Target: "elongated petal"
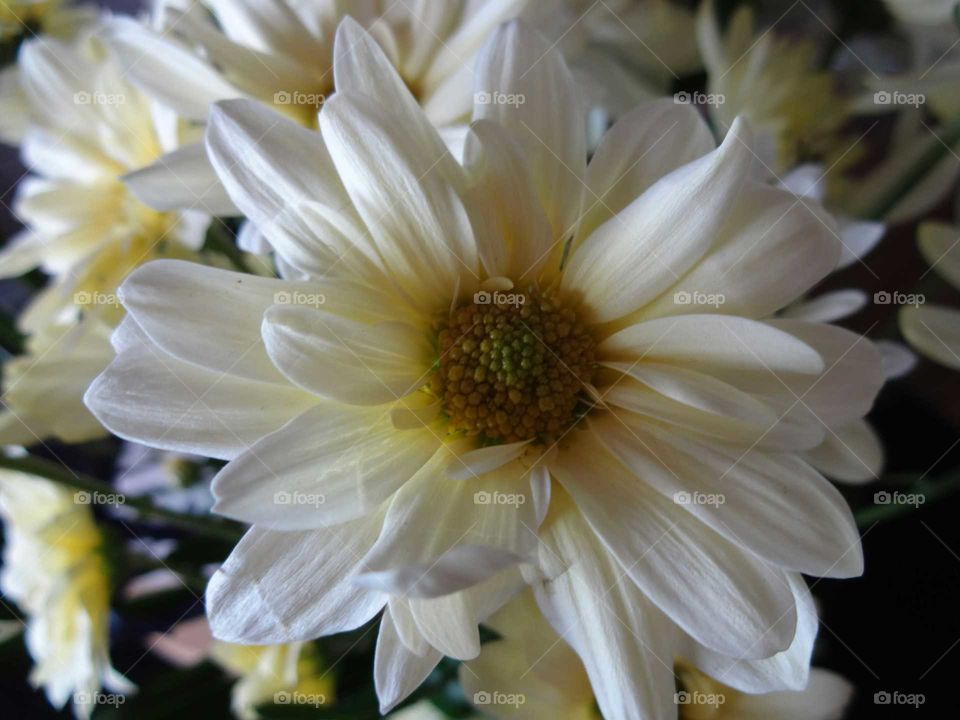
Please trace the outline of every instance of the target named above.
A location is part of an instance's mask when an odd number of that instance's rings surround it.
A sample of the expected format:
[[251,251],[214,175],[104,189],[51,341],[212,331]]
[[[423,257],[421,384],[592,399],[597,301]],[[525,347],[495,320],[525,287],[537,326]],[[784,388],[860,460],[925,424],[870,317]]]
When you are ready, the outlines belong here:
[[613,320],[639,309],[673,284],[702,258],[714,241],[717,228],[722,227],[738,196],[750,166],[749,137],[744,124],[738,120],[731,129],[721,146],[714,151],[664,176],[615,216],[594,231],[573,254],[564,277],[565,287],[581,294],[593,320],[599,322]]
[[272,432],[316,402],[315,398],[291,386],[259,382],[209,370],[180,361],[149,345],[142,345],[118,356],[92,384],[84,396],[84,402],[103,425],[122,438],[170,450],[227,459],[237,456],[260,438]]
[[386,596],[375,591],[361,591],[348,580],[379,530],[380,516],[375,513],[367,517],[335,527],[305,532],[275,532],[259,528],[250,529],[211,580],[206,591],[207,610],[214,636],[222,640],[247,644],[280,643],[311,640],[320,636],[351,630],[370,620],[385,604]]
[[442,658],[442,653],[431,648],[422,656],[418,656],[405,646],[389,613],[385,613],[382,618],[376,647],[374,673],[375,686],[379,700],[381,713],[386,714],[417,688],[433,670]]
[[610,450],[636,477],[637,481],[647,483],[733,543],[785,569],[816,576],[849,577],[862,574],[863,564],[859,535],[850,509],[836,488],[811,467],[792,454],[767,453],[755,448],[747,451],[706,440],[690,440],[668,430],[608,415],[590,423],[596,439]]
[[663,720],[677,717],[673,700],[673,664],[679,638],[675,628],[644,596],[616,564],[576,512],[571,510],[555,521],[547,532],[547,540],[563,558],[572,563],[570,569],[555,579],[535,588],[538,604],[556,632],[575,649],[585,667],[603,717],[613,720],[644,718]]
[[294,383],[318,395],[349,404],[376,405],[397,400],[415,390],[427,380],[431,351],[426,333],[404,323],[384,323],[367,325],[314,308],[278,304],[264,315],[263,336],[267,352],[280,371]]
[[803,454],[806,460],[832,479],[842,482],[859,484],[870,482],[878,477],[883,467],[884,453],[880,439],[866,420],[859,420],[837,428],[828,433],[823,443]]
[[159,210],[186,209],[191,208],[204,210],[213,215],[230,216],[241,214],[227,194],[207,158],[203,143],[196,143],[169,153],[147,167],[124,176],[123,181],[141,201]]
[[362,516],[375,508],[418,472],[440,445],[440,439],[428,429],[397,431],[390,421],[389,413],[382,408],[362,409],[323,403],[312,408],[275,432],[263,438],[225,467],[213,481],[216,512],[256,525],[281,530],[309,529],[330,526]]
[[649,599],[690,635],[709,648],[743,658],[765,658],[786,648],[794,634],[796,617],[794,601],[782,570],[766,563],[729,541],[647,486],[595,442],[581,441],[550,462],[551,473],[565,486],[592,529],[628,575]]
[[477,60],[474,119],[490,119],[508,129],[523,149],[553,232],[553,240],[562,242],[573,235],[578,223],[583,194],[587,155],[582,100],[575,82],[558,48],[549,45],[545,39],[521,22],[513,21],[498,28],[487,41]]

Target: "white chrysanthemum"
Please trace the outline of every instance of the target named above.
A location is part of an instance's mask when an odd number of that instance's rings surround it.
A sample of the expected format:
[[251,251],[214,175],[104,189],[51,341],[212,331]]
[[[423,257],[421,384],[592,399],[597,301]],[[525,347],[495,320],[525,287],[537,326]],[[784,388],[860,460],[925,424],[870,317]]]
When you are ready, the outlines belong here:
[[[543,618],[530,593],[523,593],[492,617],[489,624],[502,637],[484,645],[478,658],[461,666],[460,677],[466,696],[480,712],[496,718],[576,720],[599,720],[589,677],[576,653]],[[723,684],[697,670],[680,658],[674,664],[678,688],[675,694],[668,687],[661,690],[666,696],[665,710],[672,702],[677,707],[670,716],[685,720],[839,720],[852,694],[852,688],[846,680],[832,672],[815,668],[810,671],[808,684],[801,690],[787,690],[762,694],[749,694]],[[808,663],[812,636],[806,650]]]
[[156,108],[124,79],[119,67],[106,55],[95,28],[70,42],[45,37],[24,43],[18,58],[16,83],[29,104],[30,122],[19,139],[25,163],[32,173],[20,183],[14,211],[27,227],[0,252],[0,277],[13,277],[38,267],[55,277],[44,304],[50,310],[61,306],[74,315],[81,311],[116,318],[119,314],[111,294],[132,267],[155,257],[184,257],[201,244],[209,218],[201,198],[196,198],[191,210],[181,213],[160,213],[142,204],[128,191],[121,178],[129,172],[151,163],[182,140],[177,117]]
[[[316,127],[317,108],[337,89],[344,89],[344,79],[336,74],[334,40],[338,26],[346,17],[370,30],[434,124],[445,129],[448,142],[459,145],[473,106],[473,67],[476,53],[497,24],[520,15],[529,0],[495,0],[489,3],[460,0],[398,2],[355,0],[321,0],[307,3],[290,0],[206,0],[202,2],[179,3],[187,8],[165,7],[158,21],[162,35],[130,19],[115,21],[111,43],[124,61],[128,77],[152,96],[194,123],[205,124],[211,104],[219,100],[245,97],[255,99],[308,127]],[[178,208],[193,202],[194,195],[215,194],[209,187],[216,182],[200,143],[185,147],[129,179],[130,187],[146,202],[161,209]],[[242,237],[246,249],[254,249],[258,240]],[[340,43],[340,52],[351,53],[349,45]]]
[[[719,148],[696,110],[664,99],[621,117],[588,163],[582,106],[563,57],[540,37],[514,22],[497,31],[478,58],[476,92],[524,96],[524,104],[477,105],[460,166],[377,44],[353,25],[338,35],[353,51],[337,55],[341,89],[322,108],[318,134],[246,100],[219,103],[211,116],[206,147],[227,190],[298,280],[266,279],[162,260],[138,269],[120,290],[128,315],[113,338],[119,356],[87,392],[88,406],[116,434],[156,446],[231,460],[214,481],[217,511],[254,525],[208,586],[208,608],[214,633],[226,641],[285,643],[357,627],[383,609],[375,679],[385,709],[417,687],[444,654],[469,659],[479,653],[478,624],[517,590],[521,562],[552,621],[584,613],[586,634],[574,644],[592,674],[607,718],[636,717],[661,700],[646,688],[664,679],[634,637],[653,637],[670,658],[683,637],[693,661],[771,658],[792,644],[806,612],[797,608],[797,573],[844,578],[862,572],[862,551],[850,511],[835,488],[799,456],[833,431],[865,415],[883,381],[879,354],[869,341],[829,324],[770,318],[833,270],[841,255],[827,213],[750,177],[749,132],[737,121]],[[621,627],[592,596],[601,581],[572,582],[573,565],[622,579]],[[791,666],[767,684],[795,682]]]
[[[917,305],[900,310],[899,323],[904,336],[913,347],[927,357],[950,368],[960,370],[960,310],[943,306],[923,304],[923,297]],[[941,222],[926,222],[918,228],[918,244],[922,254],[932,268],[954,288],[960,289],[960,252],[957,248],[960,229],[956,226]]]
[[0,511],[5,525],[6,539],[0,583],[5,595],[15,601],[28,617],[26,643],[35,664],[30,680],[36,686],[42,686],[51,704],[60,709],[73,698],[77,717],[88,717],[94,706],[89,700],[105,687],[112,692],[127,693],[134,687],[110,665],[108,642],[109,600],[110,594],[107,563],[103,555],[102,539],[88,505],[77,503],[73,492],[48,481],[20,473],[1,471],[0,476]]

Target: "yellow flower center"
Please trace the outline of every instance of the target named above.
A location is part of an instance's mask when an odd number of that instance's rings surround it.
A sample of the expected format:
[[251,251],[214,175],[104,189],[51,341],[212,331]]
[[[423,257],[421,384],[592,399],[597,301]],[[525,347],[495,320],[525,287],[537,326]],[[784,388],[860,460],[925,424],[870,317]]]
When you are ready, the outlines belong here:
[[506,443],[531,440],[549,444],[560,438],[579,416],[578,408],[593,371],[595,343],[574,311],[550,295],[529,289],[527,293],[481,292],[474,296],[474,301],[454,310],[439,332],[439,363],[430,388],[441,401],[453,430],[478,435],[484,443]]

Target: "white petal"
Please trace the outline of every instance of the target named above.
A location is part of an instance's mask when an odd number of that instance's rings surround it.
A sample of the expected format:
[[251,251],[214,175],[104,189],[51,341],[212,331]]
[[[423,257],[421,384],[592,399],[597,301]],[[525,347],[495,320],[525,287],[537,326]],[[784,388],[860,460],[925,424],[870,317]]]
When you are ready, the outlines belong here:
[[631,363],[637,359],[675,363],[709,373],[719,369],[773,373],[795,373],[814,374],[824,371],[824,361],[814,349],[798,338],[768,325],[739,317],[715,315],[685,315],[657,319],[633,325],[605,339],[597,349],[604,359],[622,359]]
[[594,231],[573,254],[564,276],[564,286],[581,294],[593,320],[600,322],[616,319],[640,308],[676,282],[706,253],[733,207],[748,172],[751,158],[745,125],[737,121],[721,146],[714,151],[664,176],[615,216]]
[[500,27],[492,34],[478,57],[476,69],[474,119],[491,119],[509,130],[523,149],[553,232],[553,239],[561,242],[572,236],[579,221],[587,157],[584,122],[585,112],[577,86],[559,50],[521,22],[513,21]]
[[107,41],[129,77],[149,94],[175,109],[179,115],[197,122],[205,122],[210,106],[217,101],[238,96],[239,92],[212,67],[186,46],[168,35],[160,36],[131,18],[115,17],[110,20]]
[[375,655],[374,680],[381,713],[386,714],[417,688],[433,670],[442,658],[442,654],[438,651],[431,649],[422,657],[415,654],[407,648],[401,640],[389,613],[385,613],[381,620]]
[[279,530],[296,530],[330,526],[359,517],[373,510],[418,472],[440,446],[440,440],[428,429],[397,431],[390,421],[389,413],[381,408],[365,409],[323,404],[310,409],[270,435],[263,438],[221,470],[214,479],[212,489],[217,500],[213,511],[248,523]]
[[836,488],[806,463],[791,454],[767,453],[755,448],[747,451],[706,440],[690,440],[668,430],[606,415],[589,423],[597,439],[628,467],[639,482],[645,482],[731,542],[782,568],[815,576],[850,577],[862,574],[863,564],[860,538],[850,509]]
[[900,327],[904,336],[913,347],[927,357],[950,368],[960,370],[960,311],[950,308],[928,305],[917,307],[907,307],[902,309],[899,316]]
[[867,295],[863,291],[855,289],[846,289],[826,293],[788,308],[783,313],[783,317],[814,322],[828,323],[843,319],[856,313],[867,304]]
[[516,461],[468,482],[455,482],[444,476],[444,468],[450,463],[450,452],[440,450],[415,478],[403,486],[392,499],[382,534],[365,561],[366,572],[357,579],[365,587],[388,587],[392,593],[420,597],[434,597],[465,588],[529,556],[535,545],[535,510],[522,466]]
[[729,542],[681,508],[646,486],[594,441],[584,440],[560,453],[550,465],[551,471],[570,493],[584,517],[628,575],[648,598],[690,635],[709,648],[743,658],[767,657],[786,648],[795,633],[795,605],[782,570],[763,562],[738,545]]
[[203,143],[195,143],[166,154],[150,166],[125,175],[123,180],[137,198],[146,204],[159,210],[186,209],[193,208],[204,210],[213,215],[225,216],[240,215],[239,211],[227,195],[207,157]]
[[925,259],[931,267],[956,288],[960,288],[960,241],[960,230],[954,226],[936,222],[925,222],[918,228],[918,244]]
[[289,292],[291,286],[280,280],[213,268],[190,262],[175,260],[158,260],[144,265],[130,274],[120,289],[121,301],[145,333],[166,352],[184,361],[210,369],[257,380],[286,383],[268,357],[261,338],[261,326],[264,313],[274,302],[278,293]]
[[520,442],[490,446],[468,451],[459,455],[451,461],[447,469],[447,476],[454,480],[469,480],[496,469],[522,455],[530,441]]
[[587,183],[591,191],[585,198],[586,211],[579,232],[579,236],[586,237],[604,222],[624,209],[663,176],[715,149],[715,142],[708,126],[699,113],[690,105],[676,103],[671,97],[642,104],[623,116],[606,132],[587,169]]
[[205,369],[179,361],[154,347],[141,345],[118,356],[87,390],[83,401],[103,425],[122,438],[165,449],[226,459],[236,456],[262,437],[272,432],[316,402],[316,398],[289,386],[254,381]]
[[397,400],[415,390],[427,380],[432,353],[427,332],[404,323],[396,322],[368,325],[315,308],[290,305],[277,305],[268,310],[264,317],[262,332],[267,352],[280,371],[294,383],[318,395],[349,404],[376,405]]
[[859,420],[830,431],[821,445],[804,453],[805,459],[832,479],[843,482],[860,484],[869,482],[878,478],[883,466],[884,458],[883,446],[877,434],[865,420]]
[[437,141],[428,153],[422,150],[427,145],[420,137],[420,128],[400,117],[391,117],[382,106],[369,97],[341,91],[325,104],[320,115],[322,132],[348,194],[362,217],[378,252],[397,283],[421,305],[437,310],[447,304],[460,278],[462,291],[472,291],[469,286],[477,281],[478,256],[469,220],[458,193],[463,187],[463,172],[432,129]]
[[897,379],[911,372],[917,363],[917,356],[903,344],[895,341],[879,340],[874,343],[881,352],[884,373],[888,381]]
[[348,580],[363,554],[376,537],[382,516],[373,515],[338,526],[306,532],[275,532],[258,528],[249,530],[208,584],[206,595],[207,610],[214,635],[221,640],[246,644],[271,644],[311,640],[321,636],[355,629],[372,618],[385,605],[386,597],[374,591],[357,590]]
[[854,694],[854,688],[851,683],[836,673],[819,668],[811,668],[809,683],[806,687],[793,692],[780,692],[763,695],[751,695],[739,698],[738,709],[739,717],[743,720],[767,720],[771,718],[778,720],[839,720],[844,716],[844,712]]
[[838,222],[842,251],[837,271],[852,265],[870,252],[885,234],[886,227],[883,223],[867,221],[856,221],[845,218],[838,218]]
[[[789,192],[750,181],[745,184],[724,225],[714,232],[717,240],[710,250],[690,271],[643,312],[644,316],[670,315],[685,312],[715,312],[759,318],[771,315],[799,297],[834,270],[840,254],[840,245],[833,219],[819,206],[808,201],[799,201]],[[705,295],[717,298],[713,305],[697,299]]]
[[701,670],[721,682],[745,693],[765,693],[787,690],[801,690],[807,686],[810,673],[810,659],[819,627],[819,620],[813,596],[802,577],[793,573],[787,577],[796,602],[798,620],[795,635],[789,648],[771,657],[757,660],[740,660],[711,651],[696,644],[683,655]]
[[637,718],[664,720],[675,718],[673,664],[678,642],[676,629],[641,593],[623,573],[575,511],[569,511],[553,522],[547,533],[547,542],[555,545],[565,560],[571,563],[570,569],[555,579],[535,588],[538,604],[556,632],[574,648],[584,665],[603,716],[609,720],[633,720]]

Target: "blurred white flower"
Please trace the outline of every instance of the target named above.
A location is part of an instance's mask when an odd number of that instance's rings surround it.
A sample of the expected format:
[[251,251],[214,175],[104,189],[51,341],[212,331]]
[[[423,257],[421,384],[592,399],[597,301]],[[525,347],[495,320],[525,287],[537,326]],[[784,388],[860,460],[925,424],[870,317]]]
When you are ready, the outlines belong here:
[[4,520],[6,542],[0,584],[5,595],[15,601],[28,617],[26,643],[35,664],[29,680],[34,686],[43,687],[50,703],[59,709],[72,699],[76,717],[88,718],[94,706],[93,698],[104,688],[113,693],[130,693],[135,688],[111,666],[109,658],[109,571],[103,552],[103,538],[96,525],[89,506],[73,491],[36,477],[0,470],[0,514]]
[[156,107],[125,80],[119,67],[109,59],[99,38],[100,26],[93,26],[70,42],[48,37],[26,41],[19,51],[17,70],[0,103],[15,104],[17,95],[27,103],[28,123],[18,137],[6,139],[20,142],[23,159],[32,174],[21,181],[13,211],[27,227],[9,241],[0,254],[0,277],[14,277],[38,267],[55,277],[43,296],[46,309],[70,315],[98,315],[115,322],[121,312],[114,291],[129,271],[147,259],[159,257],[192,258],[191,250],[201,246],[209,217],[200,201],[182,213],[158,213],[140,202],[128,191],[122,179],[126,173],[153,162],[182,139],[177,117]]
[[[820,207],[750,178],[749,130],[736,121],[719,148],[696,109],[668,99],[642,106],[620,118],[587,164],[584,115],[577,87],[559,52],[519,22],[500,27],[479,55],[475,96],[516,102],[477,102],[461,166],[380,48],[357,24],[348,22],[337,35],[352,51],[336,55],[340,91],[322,107],[317,133],[245,99],[217,103],[206,134],[211,159],[232,199],[267,237],[295,281],[242,275],[174,261],[153,262],[131,275],[121,292],[128,314],[113,338],[120,354],[86,394],[89,408],[118,435],[154,446],[231,460],[214,480],[215,511],[254,525],[211,581],[206,599],[214,635],[233,642],[289,643],[358,627],[384,608],[374,674],[384,712],[415,690],[444,654],[466,660],[480,653],[478,626],[520,586],[519,563],[552,623],[577,621],[591,630],[572,643],[587,666],[606,718],[656,716],[680,644],[698,664],[720,656],[732,667],[774,656],[791,646],[808,611],[799,608],[799,574],[847,578],[863,571],[858,532],[842,496],[799,455],[823,442],[827,431],[863,417],[883,382],[879,353],[868,340],[829,324],[770,318],[833,270],[841,256],[830,216]],[[595,602],[589,589],[621,578],[622,590],[612,609]],[[798,682],[802,664],[756,682],[762,690]],[[635,643],[646,636],[671,660],[666,672]]]

